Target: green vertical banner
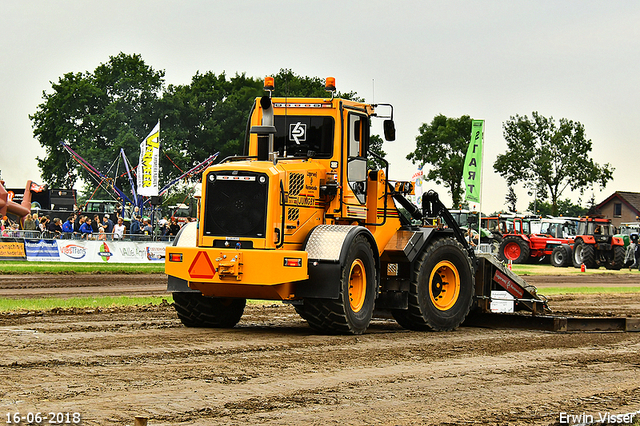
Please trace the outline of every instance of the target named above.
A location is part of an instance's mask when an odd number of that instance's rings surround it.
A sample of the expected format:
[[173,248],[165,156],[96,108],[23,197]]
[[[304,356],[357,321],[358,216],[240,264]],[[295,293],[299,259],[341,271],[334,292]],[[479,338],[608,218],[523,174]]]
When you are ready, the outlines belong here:
[[463,171],[463,176],[466,189],[465,200],[472,202],[480,203],[481,191],[481,178],[482,156],[483,142],[484,124],[484,120],[472,120],[471,140],[466,154]]

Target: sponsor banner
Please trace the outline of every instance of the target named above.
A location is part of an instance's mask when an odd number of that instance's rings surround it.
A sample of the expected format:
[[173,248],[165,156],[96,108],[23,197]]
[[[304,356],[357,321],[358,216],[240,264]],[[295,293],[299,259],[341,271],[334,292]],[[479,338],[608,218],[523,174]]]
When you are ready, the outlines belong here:
[[24,239],[24,243],[27,259],[30,261],[59,261],[60,259],[58,248],[55,240],[33,239]]
[[76,261],[86,261],[85,258],[87,253],[86,246],[87,241],[83,240],[59,240],[58,243],[58,248],[59,252],[60,260],[65,261],[71,262]]
[[137,173],[137,187],[138,195],[147,196],[157,196],[159,191],[159,160],[160,138],[160,122],[158,122],[154,128],[144,140],[140,143],[140,150],[139,163]]
[[60,260],[71,262],[117,263],[164,263],[166,242],[145,242],[123,241],[97,241],[93,240],[87,241],[83,240],[71,241],[57,240],[60,256]]
[[0,260],[26,260],[26,255],[24,243],[23,239],[17,239],[12,241],[8,241],[4,238],[0,243]]
[[465,198],[467,201],[479,203],[481,195],[481,174],[482,158],[483,142],[484,120],[472,120],[472,130],[470,143],[467,151],[463,168],[463,176],[466,189],[466,193]]

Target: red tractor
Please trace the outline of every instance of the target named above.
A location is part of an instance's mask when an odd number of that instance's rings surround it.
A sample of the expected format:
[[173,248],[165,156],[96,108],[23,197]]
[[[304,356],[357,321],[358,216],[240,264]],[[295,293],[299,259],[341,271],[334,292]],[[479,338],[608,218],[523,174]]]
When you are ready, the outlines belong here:
[[525,263],[532,259],[539,260],[546,256],[550,256],[556,247],[566,244],[570,244],[574,241],[569,238],[565,238],[547,233],[542,233],[536,234],[530,233],[529,223],[521,218],[515,218],[513,221],[513,232],[504,236],[499,251],[499,255],[503,261],[510,261],[517,264],[521,263]]
[[621,269],[625,264],[625,255],[626,251],[624,239],[620,236],[615,235],[615,229],[609,219],[601,218],[588,217],[580,220],[577,235],[573,244],[571,257],[574,267],[581,267],[582,263],[587,268],[596,268],[604,265],[607,269],[617,270]]

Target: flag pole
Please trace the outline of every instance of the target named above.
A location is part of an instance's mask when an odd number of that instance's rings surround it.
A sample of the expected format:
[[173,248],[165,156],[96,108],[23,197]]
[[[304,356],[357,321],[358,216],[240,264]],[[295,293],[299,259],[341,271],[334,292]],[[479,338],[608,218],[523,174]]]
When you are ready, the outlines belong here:
[[482,145],[481,156],[480,181],[479,204],[479,217],[478,232],[479,236],[478,245],[479,246],[481,239],[481,232],[482,226],[481,228],[482,210],[482,201],[483,193],[482,189],[483,185],[483,165],[485,141],[484,138],[484,121],[483,119],[482,128]]

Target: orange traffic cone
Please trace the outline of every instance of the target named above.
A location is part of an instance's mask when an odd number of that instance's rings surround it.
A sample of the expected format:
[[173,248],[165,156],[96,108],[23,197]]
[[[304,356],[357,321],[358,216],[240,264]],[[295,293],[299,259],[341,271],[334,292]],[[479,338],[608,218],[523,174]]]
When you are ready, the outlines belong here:
[[584,263],[582,263],[581,266],[581,272],[585,272],[586,271],[586,267]]
[[512,260],[509,260],[508,265],[508,269],[511,270],[512,270]]

